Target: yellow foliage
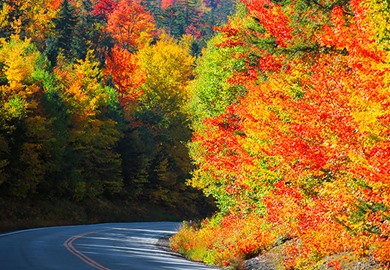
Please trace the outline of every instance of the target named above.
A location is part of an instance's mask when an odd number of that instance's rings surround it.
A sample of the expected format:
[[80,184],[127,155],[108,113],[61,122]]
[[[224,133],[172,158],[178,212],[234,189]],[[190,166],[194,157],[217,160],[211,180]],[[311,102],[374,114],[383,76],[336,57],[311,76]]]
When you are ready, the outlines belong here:
[[375,25],[374,32],[376,34],[376,38],[381,46],[386,49],[389,45],[390,41],[390,26],[389,22],[390,16],[390,7],[388,1],[374,0],[366,0],[364,4],[370,7],[368,16],[368,20]]
[[186,38],[183,42],[179,42],[165,33],[163,33],[155,45],[147,45],[138,52],[138,57],[141,67],[147,74],[146,81],[144,84],[145,94],[144,98],[150,103],[163,105],[164,103],[168,109],[169,108],[168,104],[181,105],[188,96],[186,88],[193,71],[194,57],[190,55],[189,43]]
[[92,51],[88,51],[85,60],[78,60],[76,64],[72,65],[72,64],[61,63],[61,66],[56,70],[57,74],[61,79],[63,86],[63,93],[65,102],[71,107],[73,112],[77,115],[82,115],[86,116],[95,114],[98,108],[106,103],[107,99],[107,95],[104,91],[104,87],[101,85],[102,73],[99,67],[99,63],[94,58]]
[[9,5],[6,3],[4,3],[1,10],[0,11],[0,28],[6,27],[8,23],[8,17],[11,10]]
[[1,92],[6,99],[10,98],[16,95],[21,98],[26,99],[36,93],[39,89],[38,87],[32,84],[32,75],[34,71],[34,67],[38,56],[38,52],[34,50],[31,50],[30,40],[21,41],[18,36],[14,35],[10,42],[4,43],[0,49],[0,63],[2,63],[4,67],[0,71],[0,75],[5,76],[7,80],[7,84],[1,87]]
[[209,264],[215,264],[221,266],[231,265],[239,263],[243,258],[248,257],[267,249],[275,242],[278,236],[272,228],[265,218],[252,213],[246,216],[228,216],[219,221],[217,216],[209,220],[205,219],[198,230],[185,222],[179,233],[170,239],[172,248],[194,260],[201,260]]

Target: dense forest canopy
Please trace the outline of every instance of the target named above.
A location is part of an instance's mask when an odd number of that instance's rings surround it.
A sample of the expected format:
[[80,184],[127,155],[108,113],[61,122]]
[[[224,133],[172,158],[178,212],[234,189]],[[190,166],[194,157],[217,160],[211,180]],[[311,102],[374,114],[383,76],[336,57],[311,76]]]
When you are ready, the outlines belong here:
[[39,0],[30,1],[6,0],[0,2],[0,199],[3,226],[30,226],[40,222],[55,223],[58,218],[68,218],[60,205],[68,205],[68,212],[78,223],[76,210],[95,211],[89,207],[94,204],[104,209],[90,219],[102,220],[113,211],[106,204],[111,204],[122,213],[145,204],[169,211],[175,215],[197,215],[212,210],[212,202],[186,183],[192,166],[185,143],[190,140],[192,131],[188,123],[188,114],[184,108],[188,98],[187,86],[192,78],[195,58],[213,34],[213,27],[226,21],[233,7],[232,1],[205,3],[195,0],[178,1],[104,0]]

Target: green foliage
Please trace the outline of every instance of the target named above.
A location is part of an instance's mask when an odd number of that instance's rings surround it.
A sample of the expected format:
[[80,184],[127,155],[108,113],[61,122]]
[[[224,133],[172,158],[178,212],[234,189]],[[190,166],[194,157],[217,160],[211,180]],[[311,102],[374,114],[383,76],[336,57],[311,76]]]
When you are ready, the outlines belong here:
[[201,55],[201,49],[206,46],[206,41],[212,38],[214,31],[213,27],[222,25],[226,22],[229,15],[233,14],[235,7],[235,1],[228,0],[206,6],[205,1],[198,0],[174,1],[172,5],[165,6],[164,1],[152,0],[154,1],[146,1],[146,7],[154,16],[157,28],[162,29],[177,39],[181,39],[183,35],[188,34],[193,35],[195,38],[192,43],[191,53],[198,56]]
[[101,25],[98,19],[92,15],[92,4],[90,0],[84,0],[80,9],[79,12],[84,15],[79,18],[74,26],[74,32],[71,39],[73,50],[73,57],[77,59],[83,59],[86,57],[88,50],[92,49],[96,52],[98,52],[98,48],[104,47],[102,45],[98,45],[100,41],[104,44],[102,38],[103,34],[101,30]]
[[26,100],[22,99],[18,96],[14,96],[5,103],[4,103],[1,112],[2,110],[2,121],[12,122],[14,120],[21,120],[26,116],[27,110],[26,112],[27,104]]
[[236,102],[239,97],[245,95],[245,87],[238,85],[233,85],[228,82],[236,72],[245,70],[245,64],[244,59],[235,58],[235,55],[240,52],[241,48],[222,48],[216,45],[220,43],[225,39],[220,35],[218,35],[208,42],[207,47],[204,51],[202,57],[198,59],[195,72],[196,76],[195,80],[191,83],[191,95],[189,107],[189,111],[194,122],[197,123],[208,117],[215,116],[223,112],[226,107]]
[[72,56],[71,52],[72,48],[72,40],[74,36],[74,29],[77,23],[76,13],[74,8],[69,2],[69,0],[63,0],[61,4],[60,9],[57,15],[53,20],[55,27],[56,37],[55,35],[56,41],[56,47],[62,50],[66,57],[70,57]]

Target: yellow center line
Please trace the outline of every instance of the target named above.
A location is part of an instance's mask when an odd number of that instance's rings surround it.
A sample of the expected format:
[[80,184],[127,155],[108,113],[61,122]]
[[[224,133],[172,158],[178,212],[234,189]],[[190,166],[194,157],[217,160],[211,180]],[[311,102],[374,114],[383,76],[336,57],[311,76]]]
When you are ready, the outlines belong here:
[[102,270],[110,270],[110,269],[98,263],[74,247],[73,242],[78,239],[87,235],[98,233],[103,231],[112,230],[110,229],[106,229],[104,230],[87,232],[87,233],[80,234],[72,236],[65,241],[64,244],[65,248],[77,257],[87,264],[97,269]]

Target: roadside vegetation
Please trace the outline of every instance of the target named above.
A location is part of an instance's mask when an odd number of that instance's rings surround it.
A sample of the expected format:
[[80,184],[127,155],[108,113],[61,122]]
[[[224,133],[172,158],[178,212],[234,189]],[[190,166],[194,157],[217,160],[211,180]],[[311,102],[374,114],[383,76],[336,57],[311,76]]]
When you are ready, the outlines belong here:
[[243,2],[226,25],[220,28],[197,63],[195,79],[191,84],[191,116],[194,133],[190,144],[191,156],[196,166],[190,184],[216,199],[218,211],[212,218],[204,220],[196,226],[184,224],[182,230],[170,240],[172,248],[190,258],[221,266],[242,268],[244,260],[257,256],[272,264],[275,269],[350,269],[368,264],[368,269],[387,269],[390,264],[390,165],[389,31],[389,1],[371,0],[333,1],[291,1],[255,0]]

